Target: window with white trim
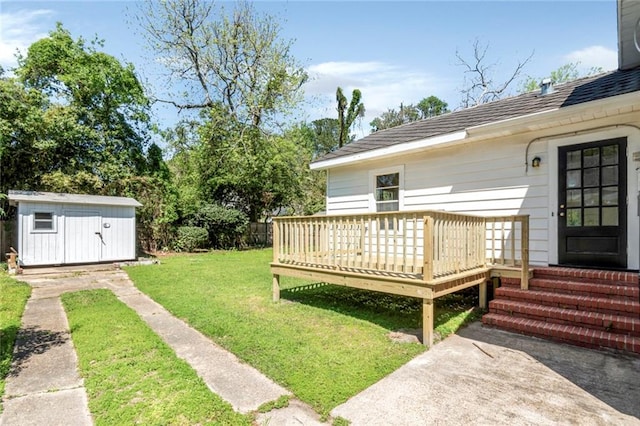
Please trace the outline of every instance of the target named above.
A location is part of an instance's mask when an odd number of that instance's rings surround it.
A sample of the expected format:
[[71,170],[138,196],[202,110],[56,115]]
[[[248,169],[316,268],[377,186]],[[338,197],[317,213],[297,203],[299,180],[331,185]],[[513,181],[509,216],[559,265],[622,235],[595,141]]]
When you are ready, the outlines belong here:
[[400,174],[396,172],[387,174],[376,175],[375,180],[375,191],[374,196],[375,198],[376,212],[382,212],[399,211],[400,185]]
[[34,212],[33,215],[34,219],[33,226],[34,231],[54,231],[54,214],[51,212]]

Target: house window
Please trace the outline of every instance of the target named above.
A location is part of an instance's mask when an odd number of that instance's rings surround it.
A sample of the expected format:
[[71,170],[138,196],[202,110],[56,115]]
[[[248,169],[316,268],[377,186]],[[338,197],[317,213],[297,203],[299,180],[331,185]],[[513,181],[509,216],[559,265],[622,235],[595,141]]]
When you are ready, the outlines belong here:
[[399,173],[389,173],[389,174],[376,175],[375,190],[375,194],[376,212],[382,212],[399,211],[399,206],[400,178]]
[[53,212],[34,212],[34,222],[33,231],[53,231],[54,229],[53,216]]

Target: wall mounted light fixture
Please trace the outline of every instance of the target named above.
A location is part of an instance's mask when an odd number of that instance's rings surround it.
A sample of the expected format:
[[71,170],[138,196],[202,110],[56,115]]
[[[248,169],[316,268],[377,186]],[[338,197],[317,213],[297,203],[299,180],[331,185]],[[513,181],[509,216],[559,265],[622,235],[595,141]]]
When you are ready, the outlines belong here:
[[532,159],[532,163],[531,164],[533,168],[541,167],[540,166],[541,162],[541,158],[537,156]]

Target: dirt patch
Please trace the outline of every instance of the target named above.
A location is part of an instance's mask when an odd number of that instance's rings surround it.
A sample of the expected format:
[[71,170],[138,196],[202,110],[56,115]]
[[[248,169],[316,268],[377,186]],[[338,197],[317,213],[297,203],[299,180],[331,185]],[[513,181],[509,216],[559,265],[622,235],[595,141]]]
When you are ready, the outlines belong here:
[[[400,330],[390,332],[387,336],[394,342],[401,343],[422,343],[422,337],[423,331],[420,327],[419,329],[398,329]],[[434,341],[439,341],[441,338],[440,334],[434,331]]]

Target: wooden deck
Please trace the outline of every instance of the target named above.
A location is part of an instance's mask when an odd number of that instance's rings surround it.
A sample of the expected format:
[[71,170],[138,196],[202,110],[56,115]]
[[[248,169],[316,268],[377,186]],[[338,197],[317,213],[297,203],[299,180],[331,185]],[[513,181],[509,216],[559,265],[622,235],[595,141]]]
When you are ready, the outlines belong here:
[[481,307],[486,308],[486,282],[493,276],[511,276],[521,278],[522,288],[527,288],[529,275],[528,264],[528,216],[484,217],[432,211],[423,211],[333,216],[287,217],[274,219],[273,237],[274,255],[271,269],[273,276],[273,299],[278,302],[280,295],[279,276],[289,276],[374,291],[421,298],[423,302],[423,342],[429,346],[433,341],[433,301],[438,297],[473,286],[479,286]]

